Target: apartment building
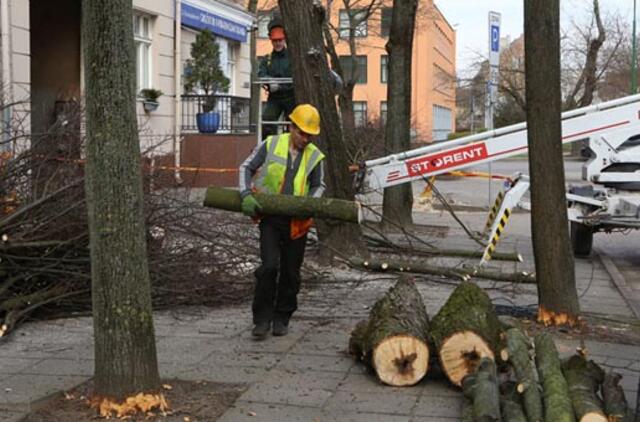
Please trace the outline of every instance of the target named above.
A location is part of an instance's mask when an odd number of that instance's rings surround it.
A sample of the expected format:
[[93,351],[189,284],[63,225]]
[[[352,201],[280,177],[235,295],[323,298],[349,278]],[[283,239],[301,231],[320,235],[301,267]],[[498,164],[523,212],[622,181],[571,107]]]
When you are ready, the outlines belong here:
[[[195,114],[189,111],[190,104],[183,87],[183,75],[191,44],[200,30],[207,29],[214,34],[219,45],[222,69],[231,82],[229,92],[222,93],[233,100],[245,99],[246,108],[225,109],[222,118],[230,121],[245,112],[248,125],[248,112],[251,65],[249,32],[255,21],[253,16],[245,12],[242,0],[133,0],[134,15],[133,21],[136,62],[137,89],[152,88],[161,90],[163,94],[159,99],[159,107],[153,111],[145,111],[141,98],[137,105],[142,150],[155,148],[157,154],[174,154],[179,165],[181,141],[185,135],[195,130]],[[3,122],[21,120],[27,144],[33,135],[46,134],[52,123],[60,119],[69,104],[81,104],[84,90],[81,33],[81,0],[1,0],[0,5],[1,49],[3,98],[4,109]]]
[[[454,130],[456,113],[455,96],[456,34],[453,28],[431,0],[420,0],[416,23],[413,51],[412,74],[412,137],[415,144],[443,140]],[[387,109],[388,55],[384,47],[388,39],[392,12],[392,0],[380,0],[380,4],[372,14],[361,20],[355,29],[358,78],[354,92],[354,110],[357,125],[386,120]],[[359,9],[346,10],[343,1],[332,1],[328,19],[334,29],[334,41],[344,67],[350,67],[351,63],[348,37],[349,31],[349,13],[357,15],[365,12]],[[259,0],[257,54],[261,56],[269,53],[271,49],[266,26],[277,7],[277,0]]]

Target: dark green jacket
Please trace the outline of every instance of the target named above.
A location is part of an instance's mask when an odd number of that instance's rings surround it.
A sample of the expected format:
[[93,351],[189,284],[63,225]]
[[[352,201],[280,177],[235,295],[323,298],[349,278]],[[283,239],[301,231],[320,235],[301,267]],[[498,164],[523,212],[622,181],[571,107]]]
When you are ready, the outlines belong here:
[[[292,78],[292,71],[290,58],[288,50],[285,48],[279,52],[273,51],[269,54],[263,57],[260,63],[258,71],[258,78],[264,78],[270,77],[277,78]],[[280,98],[289,96],[293,96],[293,84],[288,84],[286,85],[280,85],[278,92],[270,93],[270,97],[275,97]]]

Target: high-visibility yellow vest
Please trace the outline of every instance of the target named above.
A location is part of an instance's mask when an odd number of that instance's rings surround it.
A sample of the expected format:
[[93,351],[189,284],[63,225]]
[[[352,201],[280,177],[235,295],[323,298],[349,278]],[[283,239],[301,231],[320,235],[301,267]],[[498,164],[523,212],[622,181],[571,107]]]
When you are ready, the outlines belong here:
[[[261,167],[255,180],[255,187],[261,193],[278,194],[282,192],[285,178],[287,159],[289,151],[290,134],[286,133],[276,136],[269,136],[266,141],[267,155],[264,163]],[[325,156],[314,144],[308,143],[302,153],[300,164],[293,181],[293,196],[306,196],[309,191],[309,175]],[[305,235],[313,223],[312,218],[301,219],[291,218],[290,237],[294,240]]]
[[[278,194],[282,192],[285,176],[287,159],[289,151],[290,134],[286,133],[276,136],[269,136],[266,142],[267,156],[263,165],[259,171],[255,183],[256,188],[262,193]],[[325,156],[314,144],[309,143],[301,153],[302,155],[299,167],[293,181],[293,194],[296,196],[305,196],[309,190],[309,186],[308,177],[313,170]]]

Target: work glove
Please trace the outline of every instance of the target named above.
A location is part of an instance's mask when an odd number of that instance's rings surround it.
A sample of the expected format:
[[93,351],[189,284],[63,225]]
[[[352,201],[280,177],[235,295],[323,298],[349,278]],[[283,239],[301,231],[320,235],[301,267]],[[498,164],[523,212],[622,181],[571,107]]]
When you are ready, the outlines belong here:
[[255,217],[262,209],[261,205],[258,202],[253,195],[249,194],[243,198],[241,205],[241,209],[243,213],[247,216],[251,217]]
[[273,93],[277,92],[280,88],[279,84],[275,83],[271,83],[269,86],[269,90],[272,94]]

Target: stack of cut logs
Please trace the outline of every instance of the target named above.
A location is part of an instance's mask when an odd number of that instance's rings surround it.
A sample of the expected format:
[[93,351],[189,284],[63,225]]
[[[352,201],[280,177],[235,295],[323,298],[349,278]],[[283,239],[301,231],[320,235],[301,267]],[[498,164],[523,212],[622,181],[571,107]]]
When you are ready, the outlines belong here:
[[520,328],[506,326],[501,323],[487,294],[475,284],[464,281],[456,288],[440,311],[430,321],[421,296],[412,280],[405,275],[374,304],[368,319],[357,324],[349,339],[349,353],[372,368],[383,383],[394,386],[408,386],[416,384],[427,374],[431,355],[437,355],[442,371],[455,386],[462,388],[464,398],[463,421],[544,421],[552,422],[575,421],[624,421],[631,417],[623,391],[619,384],[621,375],[613,373],[607,374],[581,351],[562,361],[551,336],[545,333],[537,335],[532,341]]

